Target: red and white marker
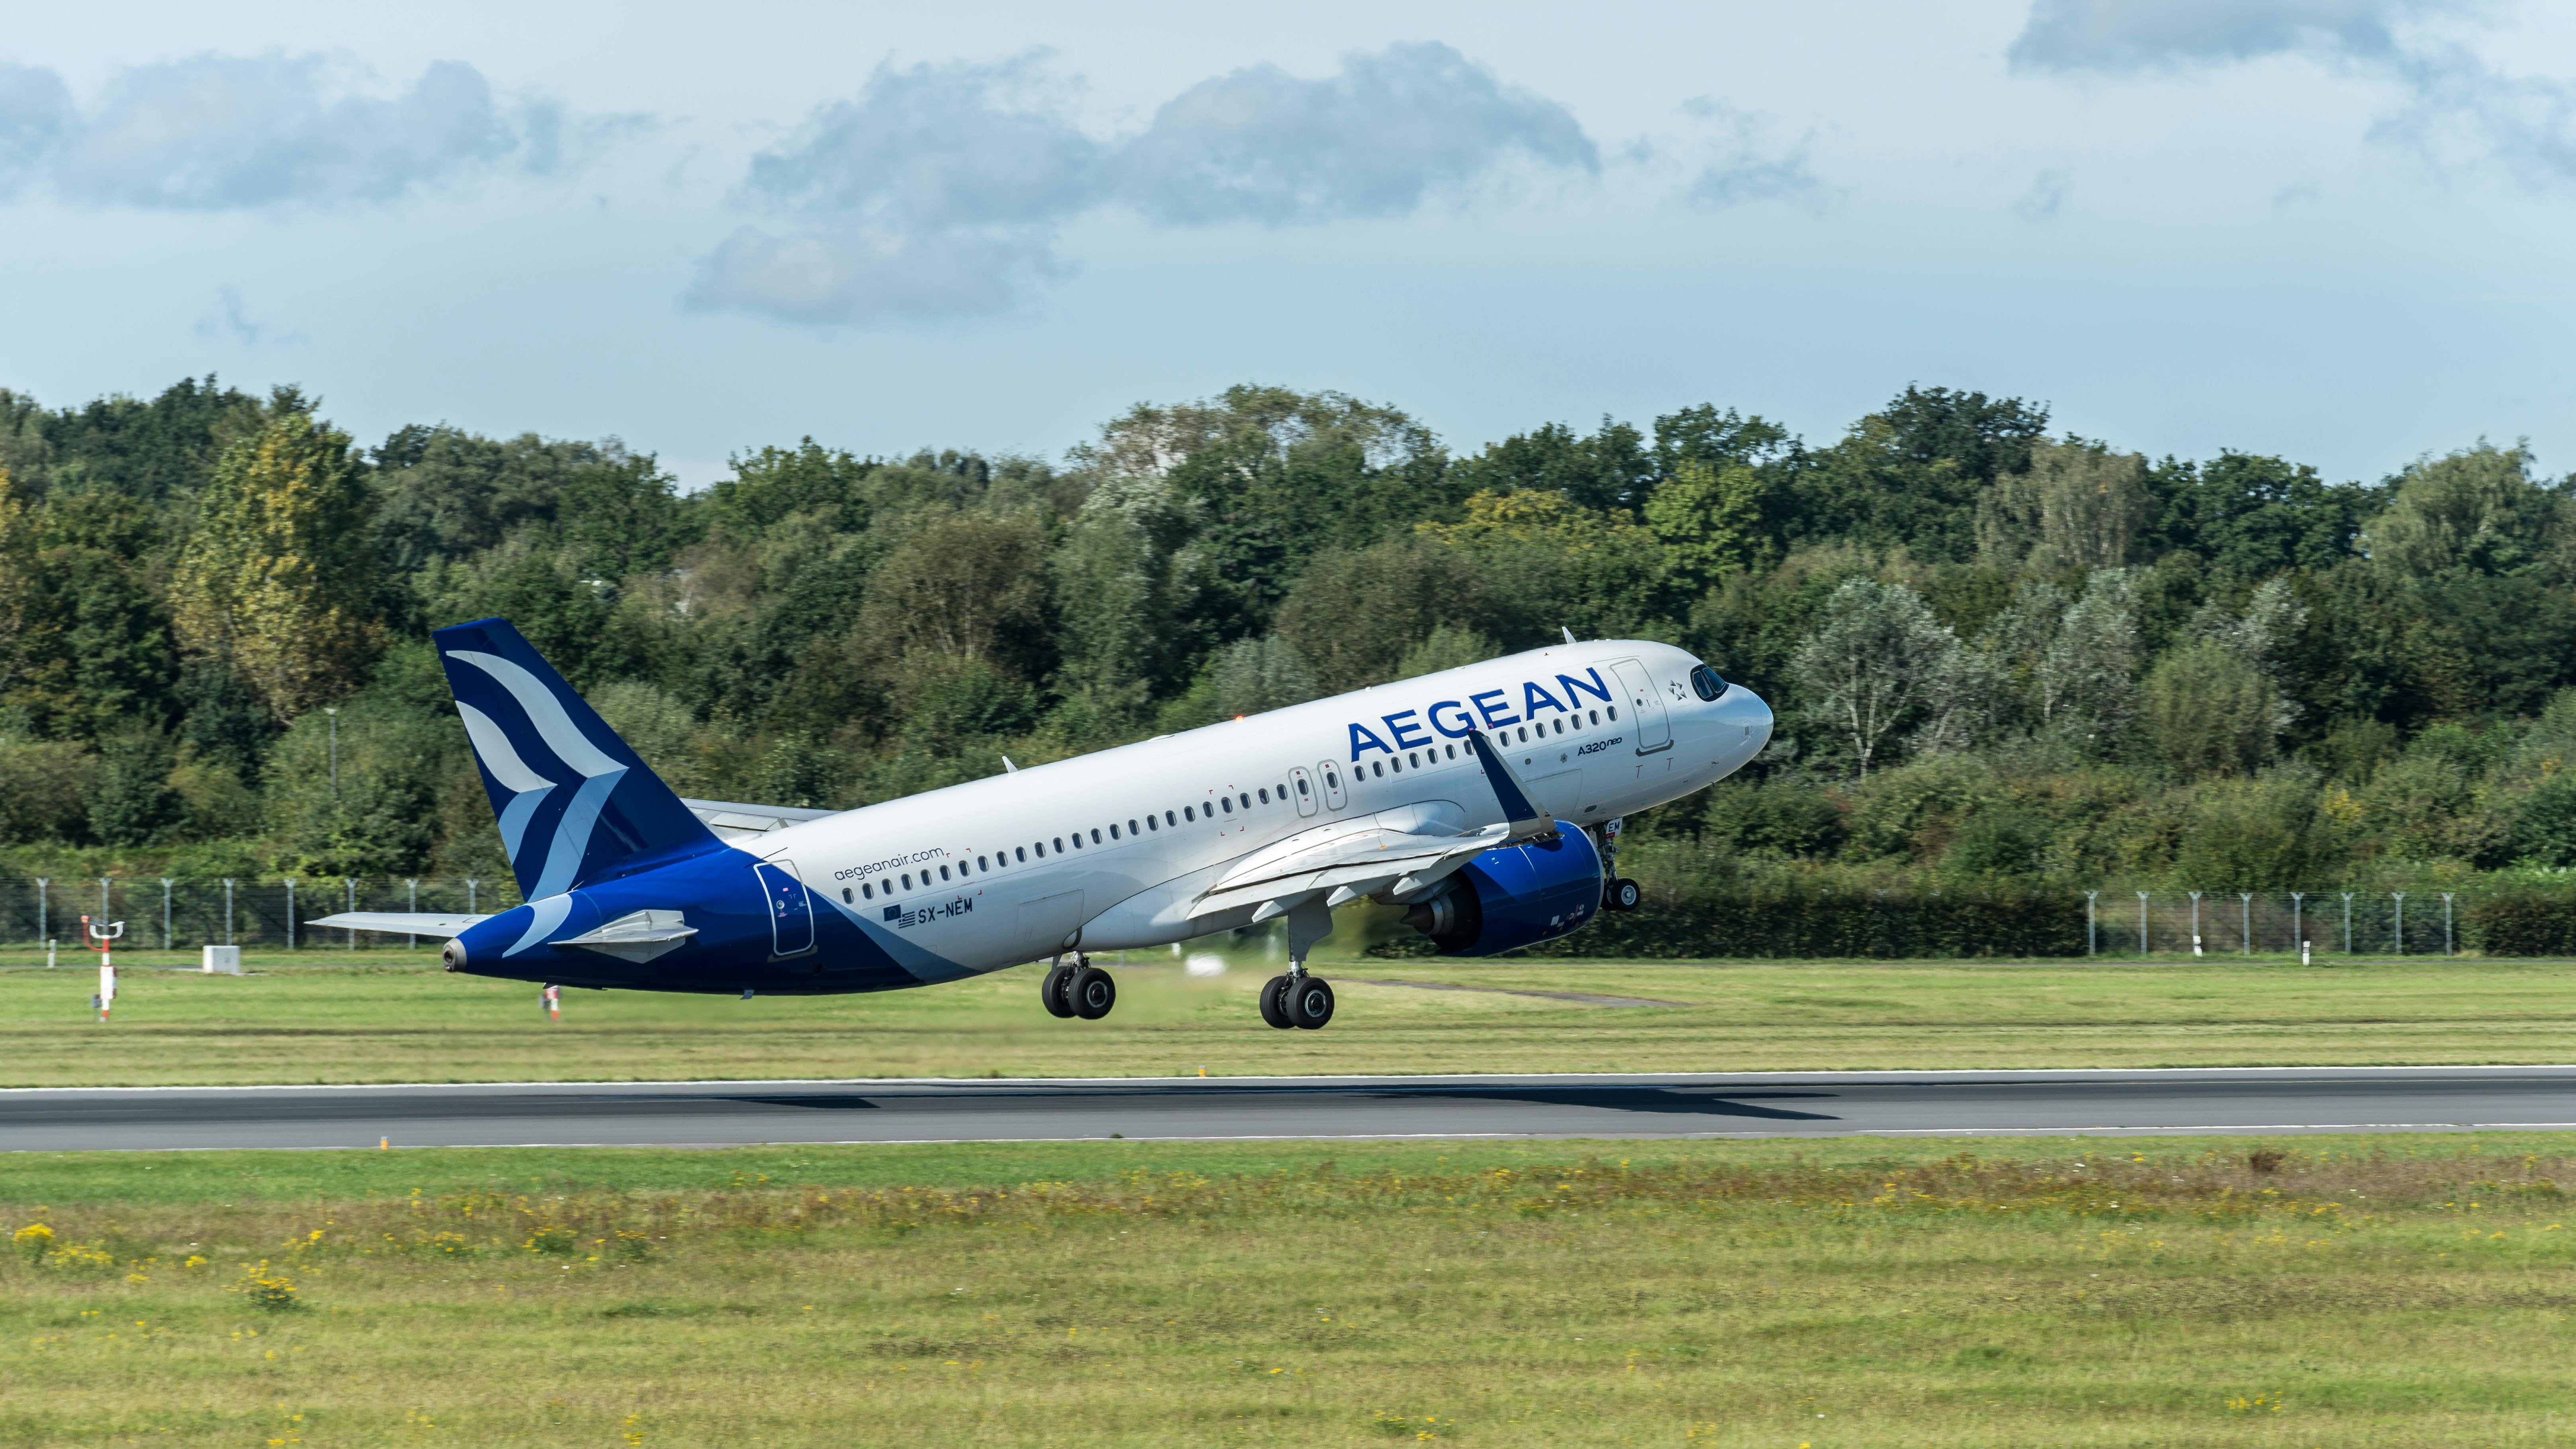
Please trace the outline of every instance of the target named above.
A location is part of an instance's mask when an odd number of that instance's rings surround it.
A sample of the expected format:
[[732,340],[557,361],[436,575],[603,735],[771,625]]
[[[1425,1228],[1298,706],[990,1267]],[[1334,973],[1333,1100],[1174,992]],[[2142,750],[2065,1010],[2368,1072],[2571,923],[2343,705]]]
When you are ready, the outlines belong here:
[[550,1021],[560,1021],[560,1002],[559,987],[553,984],[548,984],[543,987],[542,1000]]
[[112,942],[124,933],[125,922],[101,923],[83,915],[84,943],[100,954],[99,987],[94,999],[100,1023],[108,1022],[116,991],[116,978],[112,960]]

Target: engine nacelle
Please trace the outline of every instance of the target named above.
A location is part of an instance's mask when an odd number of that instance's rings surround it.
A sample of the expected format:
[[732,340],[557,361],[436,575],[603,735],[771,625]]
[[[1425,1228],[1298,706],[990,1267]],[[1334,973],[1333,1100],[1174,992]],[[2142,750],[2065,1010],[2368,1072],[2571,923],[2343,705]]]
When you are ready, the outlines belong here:
[[1483,852],[1451,876],[1443,893],[1413,907],[1402,919],[1431,939],[1441,955],[1486,956],[1569,934],[1597,914],[1603,897],[1602,862],[1586,832],[1568,827],[1557,834]]

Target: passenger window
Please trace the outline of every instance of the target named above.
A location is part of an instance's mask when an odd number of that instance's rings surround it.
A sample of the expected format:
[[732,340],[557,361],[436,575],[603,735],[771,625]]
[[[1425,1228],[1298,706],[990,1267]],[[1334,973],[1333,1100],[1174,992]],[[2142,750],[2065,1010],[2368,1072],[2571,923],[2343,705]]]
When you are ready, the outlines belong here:
[[1158,830],[1161,825],[1156,816],[1148,815],[1145,820],[1146,825],[1149,830]]
[[1184,820],[1195,821],[1194,806],[1184,806],[1182,813]]
[[1615,722],[1617,718],[1617,712],[1614,704],[1607,711],[1608,717],[1611,721]]
[[911,873],[904,873],[901,878],[904,889],[908,890],[912,888]]
[[977,858],[977,870],[980,872],[988,872],[990,868],[988,857],[980,855]]
[[1386,775],[1385,762],[1373,762],[1371,767],[1373,776],[1381,779]]
[[1017,857],[1020,862],[1024,863],[1028,860],[1028,856],[1026,848],[1015,848]]
[[1108,829],[1110,839],[1114,841],[1121,838],[1119,825],[1114,822]]
[[951,879],[950,867],[944,864],[939,867],[941,880],[945,881]]
[[1418,753],[1409,752],[1407,758],[1407,763],[1417,768],[1421,765]]
[[1101,831],[1097,828],[1093,828],[1090,833],[1092,844],[1100,844],[1102,841]]
[[854,898],[853,891],[849,888],[844,887],[843,894],[845,903],[853,903]]
[[1167,810],[1162,817],[1165,825],[1173,825],[1177,824],[1174,818],[1173,812]]
[[1261,803],[1267,805],[1270,801],[1270,796],[1267,787],[1262,787],[1257,792]]
[[1298,794],[1301,796],[1307,796],[1311,793],[1305,781],[1301,779],[1296,782]]
[[1234,808],[1231,799],[1220,797],[1220,803],[1224,813],[1232,813]]
[[874,892],[872,883],[863,882],[861,889],[863,896],[867,898],[873,898]]
[[1445,747],[1447,757],[1454,760],[1457,756],[1457,747],[1454,743]]
[[1131,818],[1127,825],[1128,832],[1131,837],[1138,832],[1138,824],[1136,820]]
[[1253,804],[1249,794],[1240,794],[1238,797],[1239,802],[1244,809],[1249,810]]
[[1043,859],[1046,853],[1046,844],[1043,841],[1035,843],[1034,848],[1037,858]]
[[[1059,854],[1063,853],[1066,848],[1062,837],[1054,838],[1053,844],[1056,850]],[[1078,833],[1075,839],[1079,840]]]

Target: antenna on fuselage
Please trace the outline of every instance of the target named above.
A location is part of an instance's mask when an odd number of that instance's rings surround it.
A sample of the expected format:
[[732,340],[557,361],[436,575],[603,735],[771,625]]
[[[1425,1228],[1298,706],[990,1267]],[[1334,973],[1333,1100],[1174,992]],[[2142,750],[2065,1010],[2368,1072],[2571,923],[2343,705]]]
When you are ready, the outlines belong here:
[[1561,625],[1561,631],[1567,644],[1572,645],[1578,642],[1569,627]]
[[1018,768],[1009,758],[1006,754],[1000,757],[1007,771],[1005,772],[1016,773]]

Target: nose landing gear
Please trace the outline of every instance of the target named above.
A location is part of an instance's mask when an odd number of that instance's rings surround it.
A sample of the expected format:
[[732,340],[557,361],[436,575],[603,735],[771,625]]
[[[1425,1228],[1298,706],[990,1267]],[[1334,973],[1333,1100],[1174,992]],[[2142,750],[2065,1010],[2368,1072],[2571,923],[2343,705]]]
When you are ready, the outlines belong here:
[[1616,864],[1617,846],[1623,825],[1622,818],[1613,818],[1595,829],[1595,844],[1603,863],[1604,879],[1602,908],[1609,911],[1626,911],[1636,909],[1642,902],[1642,889],[1635,880],[1618,876]]

